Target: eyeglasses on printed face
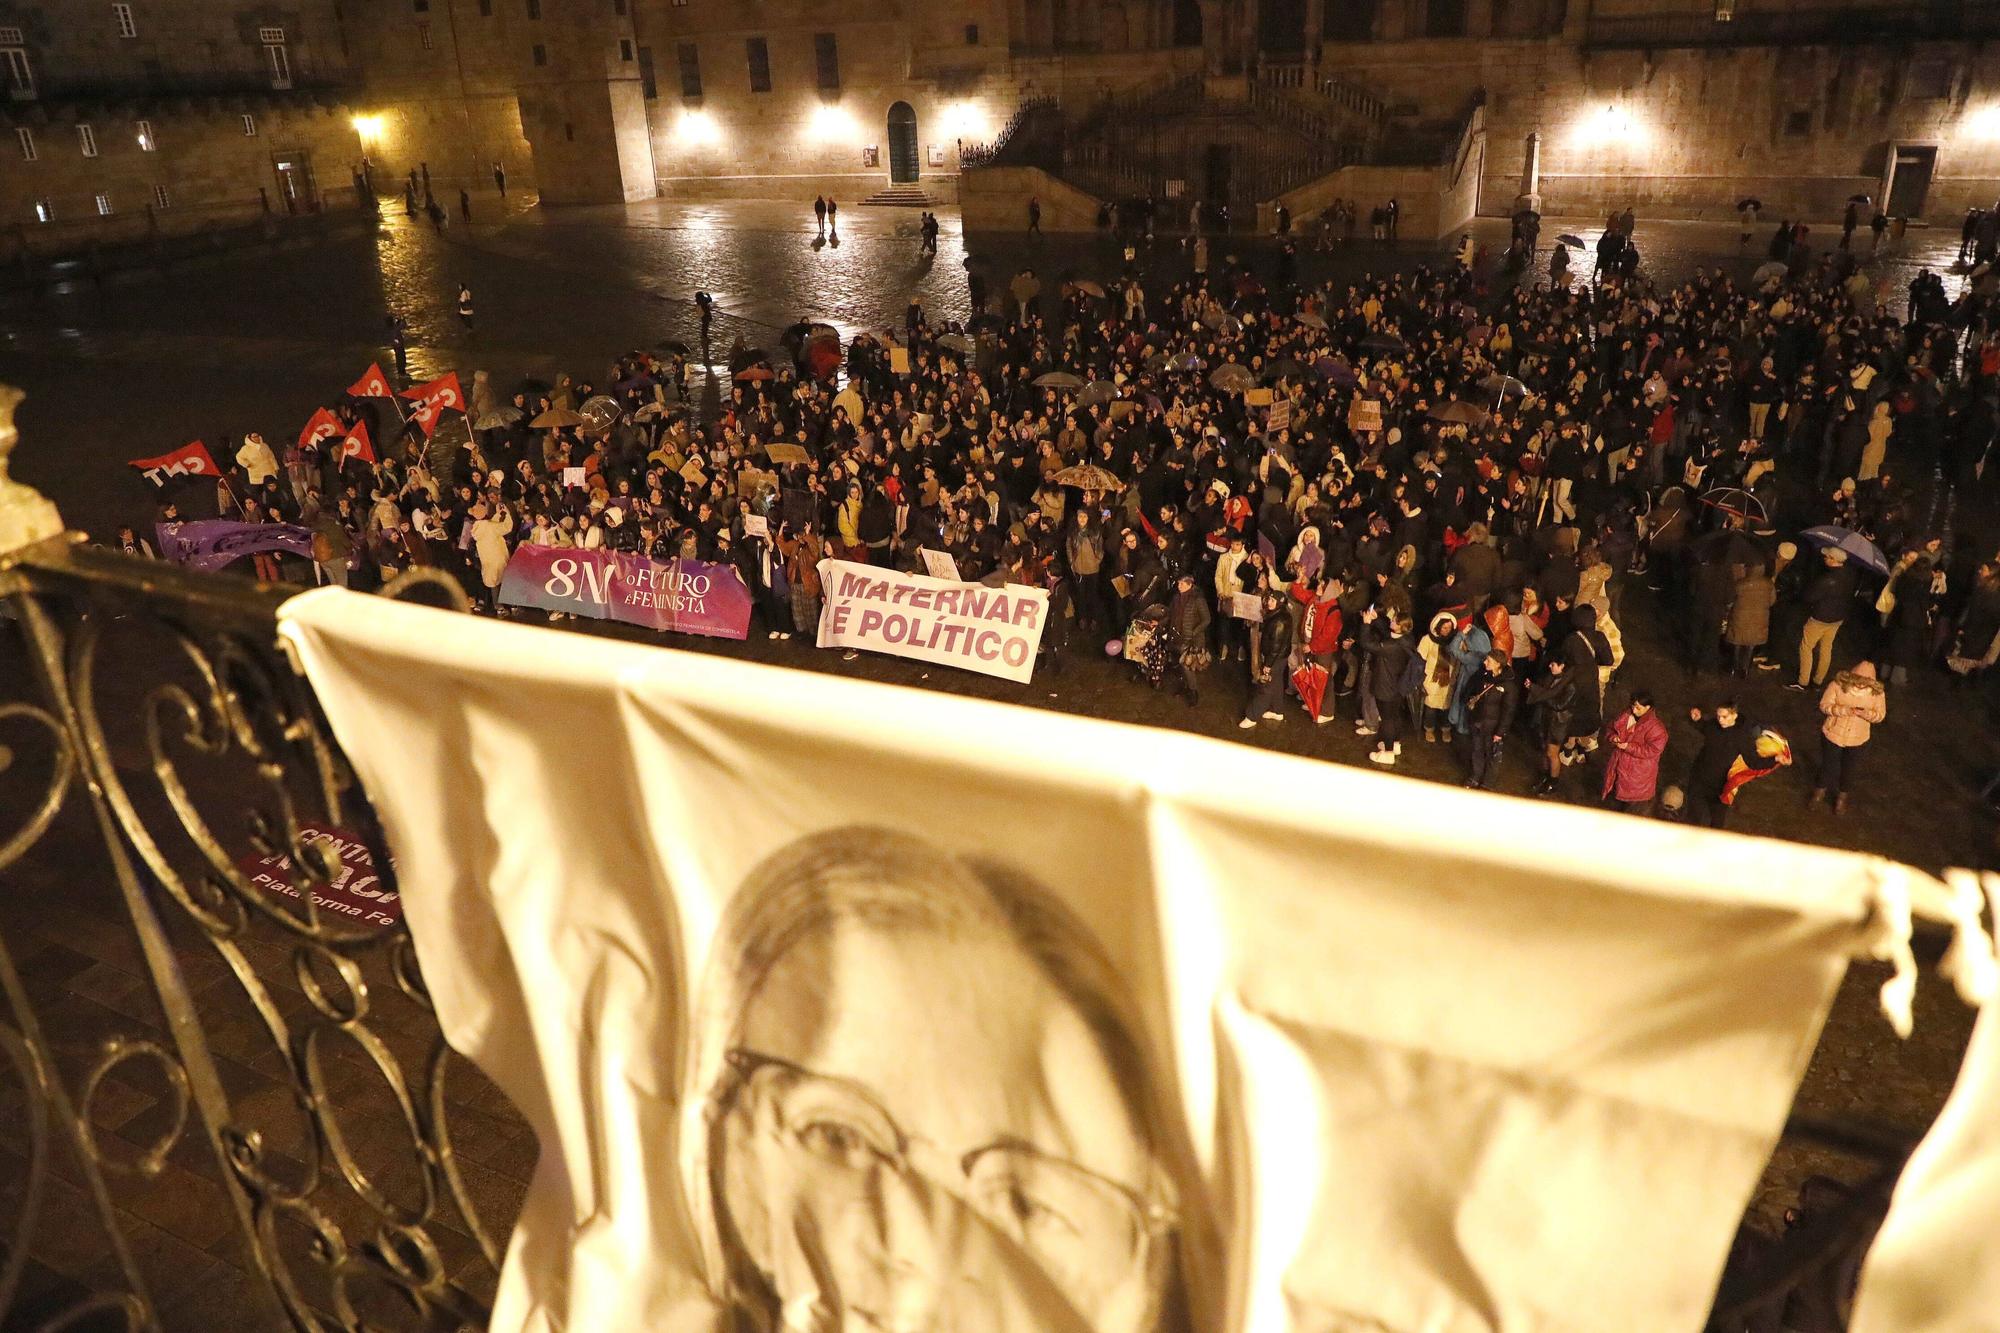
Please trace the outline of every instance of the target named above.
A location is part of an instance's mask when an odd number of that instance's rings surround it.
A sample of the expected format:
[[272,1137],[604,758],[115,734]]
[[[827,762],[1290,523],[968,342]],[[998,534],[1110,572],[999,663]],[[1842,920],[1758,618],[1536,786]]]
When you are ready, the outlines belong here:
[[873,1095],[856,1082],[811,1071],[779,1058],[737,1048],[725,1057],[736,1081],[727,1098],[760,1102],[773,1108],[772,1134],[802,1180],[811,1180],[833,1194],[861,1197],[873,1192],[884,1172],[947,1187],[991,1226],[1035,1255],[1055,1277],[1070,1272],[1098,1277],[1144,1265],[1152,1242],[1175,1229],[1178,1219],[1171,1206],[1091,1170],[1013,1138],[1003,1138],[953,1157],[934,1144],[905,1132]]

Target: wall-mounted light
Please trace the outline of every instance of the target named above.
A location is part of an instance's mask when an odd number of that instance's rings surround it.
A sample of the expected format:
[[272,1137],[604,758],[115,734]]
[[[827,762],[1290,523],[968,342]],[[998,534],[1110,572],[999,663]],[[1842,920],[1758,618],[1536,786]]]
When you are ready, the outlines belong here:
[[1962,123],[1963,132],[1970,138],[2000,142],[2000,102],[1969,112]]
[[962,100],[946,104],[941,110],[940,117],[944,138],[948,140],[982,141],[991,134],[991,124],[984,109],[978,102]]
[[1572,128],[1571,140],[1576,146],[1587,148],[1642,148],[1650,138],[1647,127],[1625,108],[1611,103],[1585,108]]
[[814,108],[805,126],[804,136],[811,141],[824,144],[851,145],[858,143],[861,135],[860,126],[852,113],[840,105],[823,103]]
[[676,126],[676,138],[683,146],[696,147],[712,146],[720,143],[723,137],[721,127],[711,113],[698,109],[683,110]]
[[351,125],[364,144],[378,139],[383,131],[384,117],[380,115],[357,115],[352,118]]

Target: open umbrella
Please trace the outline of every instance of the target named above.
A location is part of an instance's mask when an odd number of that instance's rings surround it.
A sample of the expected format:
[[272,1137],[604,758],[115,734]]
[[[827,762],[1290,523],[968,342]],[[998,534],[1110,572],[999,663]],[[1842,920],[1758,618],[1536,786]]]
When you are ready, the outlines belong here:
[[1806,529],[1801,535],[1809,542],[1824,549],[1839,549],[1851,560],[1885,577],[1889,574],[1889,564],[1882,551],[1874,542],[1854,531],[1836,526],[1826,525]]
[[1709,491],[1700,497],[1701,503],[1728,515],[1759,523],[1768,522],[1768,513],[1764,502],[1754,494],[1744,489],[1732,487],[1719,487]]
[[588,399],[580,405],[578,410],[597,430],[607,430],[617,422],[621,414],[621,410],[615,400],[605,395],[597,395]]
[[961,334],[945,334],[936,339],[937,345],[964,354],[972,354],[974,347],[973,340]]
[[1580,237],[1567,233],[1557,235],[1557,241],[1562,244],[1582,248],[1586,244]]
[[1487,418],[1488,411],[1468,402],[1453,400],[1433,407],[1429,415],[1434,420],[1450,424],[1475,424]]
[[1070,291],[1097,298],[1105,298],[1106,292],[1102,285],[1094,281],[1075,281],[1067,285]]
[[1295,321],[1304,326],[1319,330],[1326,330],[1328,326],[1324,318],[1316,313],[1308,311],[1295,315]]
[[1059,485],[1089,490],[1116,491],[1122,489],[1122,483],[1117,476],[1106,469],[1095,465],[1085,464],[1063,469],[1054,474],[1054,479]]
[[734,379],[740,382],[746,382],[755,383],[767,381],[774,377],[774,373],[768,366],[760,365],[751,365],[735,373]]
[[1352,366],[1342,358],[1322,357],[1314,365],[1319,374],[1334,384],[1341,387],[1351,387],[1358,382],[1358,375]]
[[684,414],[687,410],[686,404],[670,404],[654,402],[643,406],[634,413],[633,419],[637,422],[647,422]]
[[1511,394],[1517,396],[1525,394],[1525,385],[1516,377],[1495,373],[1487,376],[1479,382],[1479,388],[1497,399],[1503,399]]
[[1769,260],[1758,266],[1752,273],[1752,283],[1760,287],[1768,283],[1780,280],[1786,275],[1788,268],[1784,262],[1776,260]]
[[1077,397],[1077,401],[1079,405],[1088,407],[1110,402],[1118,397],[1118,387],[1110,381],[1100,380],[1093,380],[1083,386]]
[[1763,206],[1760,200],[1754,197],[1746,197],[1739,200],[1736,206],[1739,210],[1745,209],[1760,210]]
[[1080,377],[1066,372],[1052,371],[1038,376],[1033,382],[1036,387],[1067,389],[1077,389],[1082,387],[1084,382]]
[[1275,381],[1287,377],[1301,377],[1306,369],[1305,365],[1295,358],[1285,357],[1272,361],[1265,369],[1263,377],[1267,382]]
[[554,429],[580,426],[590,424],[589,419],[575,411],[562,408],[551,408],[532,419],[529,424],[535,429]]
[[1400,351],[1405,349],[1406,345],[1399,337],[1387,334],[1372,334],[1361,340],[1359,345],[1365,349],[1376,351]]
[[1247,367],[1236,363],[1227,363],[1215,368],[1208,378],[1212,386],[1226,392],[1244,392],[1256,386],[1256,378]]
[[522,410],[510,404],[504,404],[483,413],[472,424],[473,429],[480,431],[503,429],[521,419],[524,414]]

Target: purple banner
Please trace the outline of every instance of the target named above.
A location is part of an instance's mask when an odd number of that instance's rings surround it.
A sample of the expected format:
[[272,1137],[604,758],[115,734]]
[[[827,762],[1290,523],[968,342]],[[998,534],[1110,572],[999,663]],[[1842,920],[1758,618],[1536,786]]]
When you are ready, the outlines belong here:
[[624,622],[658,630],[741,640],[747,637],[752,597],[732,566],[693,561],[658,562],[641,555],[522,545],[511,556],[498,595],[502,603]]
[[164,558],[201,571],[216,571],[244,555],[275,551],[311,559],[314,533],[303,526],[275,523],[247,523],[219,519],[157,524],[158,551]]

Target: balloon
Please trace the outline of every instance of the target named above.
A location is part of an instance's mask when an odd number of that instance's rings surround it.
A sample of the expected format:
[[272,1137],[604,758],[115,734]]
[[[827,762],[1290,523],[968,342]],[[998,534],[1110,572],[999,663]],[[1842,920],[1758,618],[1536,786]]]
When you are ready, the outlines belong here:
[[1105,650],[1107,656],[1115,657],[1121,655],[1123,650],[1123,640],[1116,638],[1106,641]]

